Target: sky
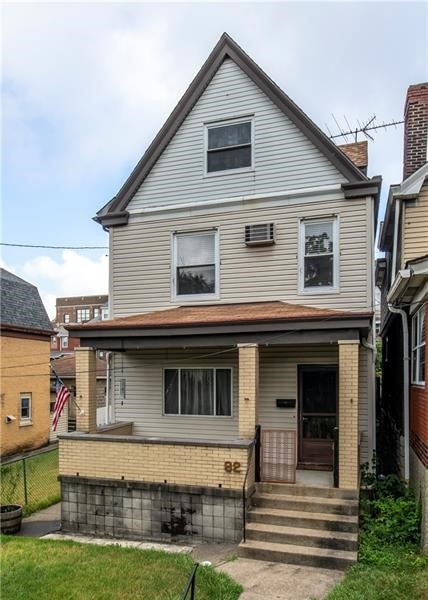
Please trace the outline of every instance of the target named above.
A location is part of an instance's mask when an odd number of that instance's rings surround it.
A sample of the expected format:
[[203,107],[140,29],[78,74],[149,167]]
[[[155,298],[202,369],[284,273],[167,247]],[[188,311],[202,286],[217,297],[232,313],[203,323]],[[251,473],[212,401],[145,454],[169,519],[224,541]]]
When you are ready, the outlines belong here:
[[[346,118],[352,127],[376,115],[376,123],[402,119],[407,86],[428,80],[427,3],[418,2],[282,2],[104,3],[98,2],[30,3],[15,2],[2,4],[2,72],[1,237],[3,243],[61,246],[108,246],[108,235],[91,218],[117,192],[225,30],[324,131],[339,132],[333,116],[345,130]],[[55,297],[108,293],[108,250],[55,250],[1,246],[1,265],[37,286],[50,316],[54,316]],[[369,176],[383,175],[381,218],[389,185],[401,181],[403,125],[379,131],[369,143]]]

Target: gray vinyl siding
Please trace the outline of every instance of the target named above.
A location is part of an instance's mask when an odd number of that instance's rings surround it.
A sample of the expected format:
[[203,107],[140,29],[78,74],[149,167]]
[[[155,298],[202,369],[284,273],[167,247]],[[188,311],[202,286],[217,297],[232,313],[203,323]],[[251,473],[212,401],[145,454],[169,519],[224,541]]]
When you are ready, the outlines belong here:
[[[218,301],[209,300],[204,303],[225,303],[276,300],[341,309],[366,310],[372,308],[371,291],[371,275],[372,271],[370,241],[371,222],[370,217],[371,199],[344,200],[338,192],[330,195],[269,203],[259,202],[257,207],[239,206],[195,208],[187,211],[146,214],[142,217],[132,217],[126,227],[111,229],[111,310],[114,317],[153,311],[185,303],[174,303],[171,298],[171,242],[174,231],[199,230],[217,227],[219,231],[220,263],[220,297]],[[339,290],[333,293],[301,294],[298,289],[298,259],[299,219],[306,217],[328,216],[334,214],[339,216]],[[244,225],[270,222],[275,224],[276,244],[268,247],[247,247],[244,242]],[[199,303],[196,296],[192,304]]]
[[[134,425],[134,434],[165,438],[221,440],[238,439],[238,349],[210,348],[194,350],[162,350],[131,352],[121,355],[115,354],[112,367],[115,404],[114,411],[116,421],[132,421]],[[263,428],[297,429],[298,423],[298,364],[338,364],[338,345],[324,345],[322,346],[264,347],[260,349],[260,381],[258,411],[258,421]],[[163,369],[182,366],[229,367],[233,368],[233,417],[174,416],[163,415]],[[369,370],[369,352],[360,347],[359,396],[359,428],[362,435],[361,461],[368,461]],[[276,398],[296,398],[296,409],[276,409]],[[126,378],[126,399],[120,398],[119,379]]]
[[[267,428],[297,429],[298,423],[298,364],[338,364],[338,345],[331,346],[312,346],[274,347],[262,348],[260,356],[260,398],[258,420],[262,427]],[[287,398],[296,400],[296,409],[281,409],[276,407],[276,398]]]
[[[134,425],[134,434],[165,438],[220,440],[238,439],[238,354],[236,349],[224,354],[224,348],[204,348],[197,350],[168,350],[129,352],[123,355],[114,354],[113,370],[114,375],[115,421],[132,421]],[[186,366],[227,367],[233,368],[233,406],[232,417],[163,415],[163,368],[186,367]],[[126,398],[122,400],[120,396],[119,381],[122,377],[126,378]],[[207,355],[214,355],[206,358],[200,358]]]
[[[346,180],[334,166],[251,80],[232,60],[227,59],[223,63],[206,89],[181,126],[128,206],[130,212],[137,212],[145,207],[215,199],[340,183]],[[238,173],[231,171],[225,174],[204,177],[204,123],[212,121],[254,114],[254,171]]]

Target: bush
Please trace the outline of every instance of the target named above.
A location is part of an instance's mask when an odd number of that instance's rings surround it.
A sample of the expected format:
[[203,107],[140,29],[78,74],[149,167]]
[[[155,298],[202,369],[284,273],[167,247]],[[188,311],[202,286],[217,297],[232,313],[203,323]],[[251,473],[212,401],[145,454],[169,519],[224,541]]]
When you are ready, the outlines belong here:
[[394,563],[397,549],[400,548],[400,553],[413,553],[416,546],[420,541],[420,531],[421,511],[413,493],[404,481],[395,475],[389,475],[385,477],[376,475],[375,468],[371,471],[366,463],[362,470],[362,482],[366,489],[362,492],[360,518],[361,527],[360,546],[360,561],[368,563],[387,564]]

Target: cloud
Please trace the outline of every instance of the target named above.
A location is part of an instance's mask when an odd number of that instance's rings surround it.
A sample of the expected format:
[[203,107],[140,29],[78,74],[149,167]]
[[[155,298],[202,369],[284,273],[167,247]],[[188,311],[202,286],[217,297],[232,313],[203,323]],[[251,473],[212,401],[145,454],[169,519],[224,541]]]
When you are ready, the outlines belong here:
[[96,294],[106,294],[108,289],[108,258],[105,254],[92,258],[71,250],[64,250],[60,259],[56,260],[48,256],[38,256],[24,263],[17,274],[37,286],[50,318],[55,317],[55,303],[56,297],[78,296]]

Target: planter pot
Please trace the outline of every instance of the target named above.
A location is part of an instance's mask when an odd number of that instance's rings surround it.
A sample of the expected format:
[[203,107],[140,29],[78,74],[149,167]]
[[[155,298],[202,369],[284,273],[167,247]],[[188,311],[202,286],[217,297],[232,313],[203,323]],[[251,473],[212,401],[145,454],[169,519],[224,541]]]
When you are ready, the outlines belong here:
[[18,505],[1,505],[0,509],[0,513],[1,533],[6,534],[14,534],[20,531],[21,527],[22,517],[22,506]]

